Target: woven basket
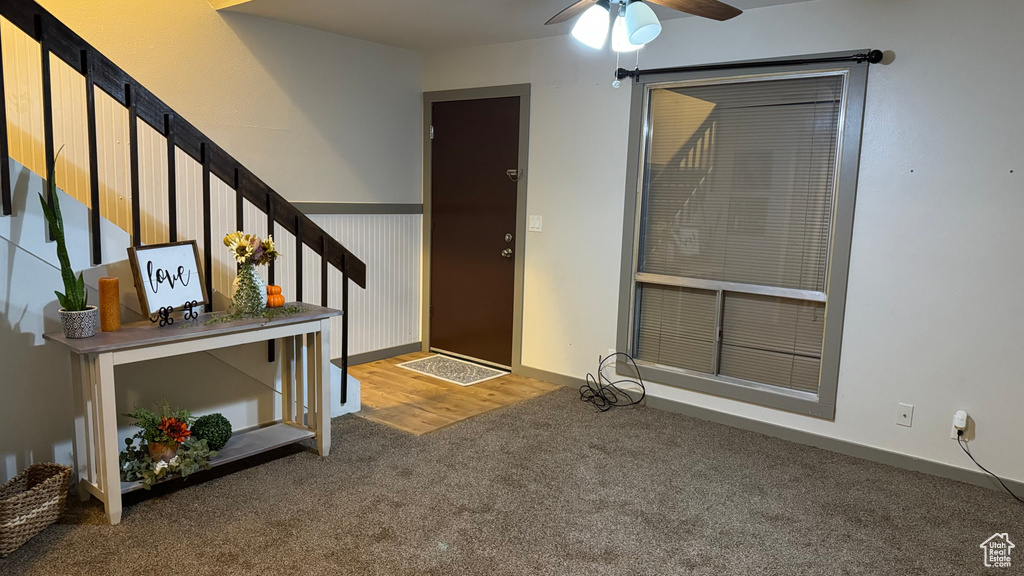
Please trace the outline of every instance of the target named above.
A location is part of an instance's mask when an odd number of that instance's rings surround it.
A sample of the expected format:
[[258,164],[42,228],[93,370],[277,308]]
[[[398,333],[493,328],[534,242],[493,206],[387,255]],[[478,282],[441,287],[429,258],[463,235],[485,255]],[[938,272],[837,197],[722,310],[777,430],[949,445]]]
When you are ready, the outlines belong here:
[[59,518],[64,508],[72,468],[57,464],[43,463],[32,465],[0,488],[0,558],[8,555]]

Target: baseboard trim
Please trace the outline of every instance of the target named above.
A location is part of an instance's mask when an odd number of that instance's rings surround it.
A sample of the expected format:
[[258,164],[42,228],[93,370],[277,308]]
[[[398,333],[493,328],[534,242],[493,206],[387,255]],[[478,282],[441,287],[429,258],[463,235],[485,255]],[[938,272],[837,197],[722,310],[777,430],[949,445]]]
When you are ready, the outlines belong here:
[[564,387],[578,388],[585,384],[585,380],[577,377],[560,374],[528,366],[520,366],[514,373]]
[[[743,417],[662,398],[647,396],[646,403],[649,407],[713,422],[831,451],[850,456],[901,468],[968,483],[999,491],[1003,490],[996,480],[980,471],[975,471],[882,449],[824,436]],[[1003,479],[1016,494],[1024,494],[1024,482]]]
[[[349,367],[410,353],[421,351],[422,347],[421,342],[415,342],[398,346],[356,354],[349,356],[348,363]],[[335,359],[331,361],[340,366],[340,359]]]

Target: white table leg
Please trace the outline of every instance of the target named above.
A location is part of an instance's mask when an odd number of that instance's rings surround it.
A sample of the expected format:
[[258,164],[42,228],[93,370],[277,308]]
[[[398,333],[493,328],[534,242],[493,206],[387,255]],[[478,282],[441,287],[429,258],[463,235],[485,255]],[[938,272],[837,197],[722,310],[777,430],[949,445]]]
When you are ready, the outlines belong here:
[[76,468],[77,490],[80,501],[85,502],[90,498],[90,492],[83,486],[88,480],[89,469],[88,461],[89,449],[86,430],[86,411],[84,397],[84,390],[91,385],[83,357],[76,353],[70,351],[70,358],[74,407],[74,438],[73,451]]
[[306,349],[309,364],[312,368],[308,379],[307,408],[307,428],[313,430],[317,430],[319,421],[318,417],[319,387],[320,383],[317,379],[318,373],[318,355],[319,351],[318,344],[317,333],[312,333],[306,335]]
[[293,399],[295,402],[295,413],[293,414],[296,424],[302,426],[306,426],[306,391],[305,387],[306,381],[306,371],[309,370],[305,352],[305,337],[302,333],[295,337],[295,372],[293,372],[295,379],[291,381],[294,386],[292,389]]
[[295,341],[294,337],[286,337],[281,339],[281,356],[280,360],[282,364],[281,382],[282,422],[290,422],[294,421],[293,410],[293,402],[292,398],[295,375]]
[[316,426],[318,450],[321,456],[329,456],[331,445],[331,425],[330,416],[332,407],[331,402],[330,362],[331,354],[331,339],[330,335],[331,327],[330,319],[325,319],[320,321],[320,330],[316,335],[318,353],[317,358],[317,364],[313,366],[313,370],[319,371],[317,392],[319,408],[317,414],[318,420]]
[[98,396],[99,419],[97,423],[99,427],[101,444],[98,448],[99,460],[101,464],[101,487],[106,497],[105,506],[107,516],[111,525],[118,524],[121,520],[122,508],[119,469],[119,446],[117,428],[117,414],[115,396],[113,355],[109,353],[98,354],[97,360],[99,380],[97,388]]

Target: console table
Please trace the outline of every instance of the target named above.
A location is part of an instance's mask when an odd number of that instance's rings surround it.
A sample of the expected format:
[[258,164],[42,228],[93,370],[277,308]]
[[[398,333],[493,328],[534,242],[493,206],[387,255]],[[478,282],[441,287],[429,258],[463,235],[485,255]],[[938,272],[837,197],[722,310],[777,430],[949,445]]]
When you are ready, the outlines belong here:
[[190,323],[180,321],[162,328],[148,321],[126,324],[118,332],[98,332],[93,338],[67,339],[62,332],[43,334],[45,339],[61,344],[69,350],[75,408],[75,431],[74,452],[80,497],[85,501],[91,494],[103,502],[109,522],[116,525],[122,519],[122,494],[142,487],[140,482],[121,482],[119,464],[120,442],[118,438],[114,367],[119,365],[269,340],[278,340],[280,344],[282,423],[234,435],[228,445],[211,461],[211,465],[220,465],[254,454],[315,437],[320,455],[327,456],[330,450],[330,318],[343,313],[337,310],[301,303],[291,303],[303,311],[268,320],[260,318],[205,324],[215,315],[206,313]]

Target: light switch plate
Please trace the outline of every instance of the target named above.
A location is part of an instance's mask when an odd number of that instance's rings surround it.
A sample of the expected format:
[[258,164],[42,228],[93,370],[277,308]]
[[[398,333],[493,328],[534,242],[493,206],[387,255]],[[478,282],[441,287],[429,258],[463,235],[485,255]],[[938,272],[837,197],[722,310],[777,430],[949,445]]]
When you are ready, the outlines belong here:
[[529,223],[528,230],[531,232],[542,232],[542,216],[538,215],[529,215]]
[[912,426],[912,422],[914,406],[909,404],[900,403],[898,413],[897,412],[896,424],[901,426],[910,427]]

